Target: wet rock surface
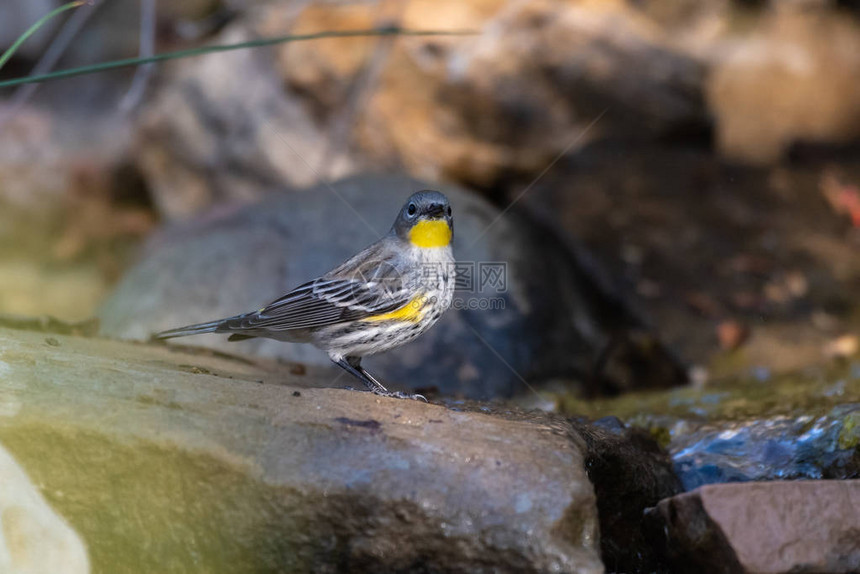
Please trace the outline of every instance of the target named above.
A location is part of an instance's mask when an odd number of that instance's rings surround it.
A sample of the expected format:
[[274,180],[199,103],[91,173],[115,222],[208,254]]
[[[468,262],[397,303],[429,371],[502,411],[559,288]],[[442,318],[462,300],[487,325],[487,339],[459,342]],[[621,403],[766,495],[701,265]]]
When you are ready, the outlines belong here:
[[617,399],[587,403],[570,399],[563,404],[565,410],[599,416],[611,413],[632,425],[644,429],[670,452],[676,473],[687,491],[705,484],[728,482],[798,479],[847,479],[860,477],[860,389],[857,366],[846,365],[843,369],[781,377],[762,381],[731,381],[710,385],[705,390],[681,389],[664,393],[638,393]]
[[[400,176],[361,176],[302,191],[284,192],[251,206],[225,206],[185,224],[174,226],[153,238],[139,263],[126,276],[99,312],[103,335],[144,340],[152,333],[185,324],[225,317],[258,308],[311,278],[318,277],[388,231],[397,209],[411,192],[431,187],[443,190],[452,201],[455,223],[454,250],[461,282],[454,305],[434,328],[409,345],[366,360],[365,365],[393,387],[429,389],[476,398],[506,396],[527,391],[520,377],[533,380],[562,375],[589,379],[599,356],[615,333],[642,327],[637,318],[602,289],[556,240],[525,220],[503,214],[485,201],[452,186],[438,186]],[[208,346],[229,352],[330,364],[325,354],[311,347],[262,339],[230,344],[221,334],[184,339],[183,344]],[[684,371],[654,344],[650,355],[607,385],[630,388],[673,385],[683,380]]]
[[663,541],[675,572],[730,573],[742,572],[759,573],[818,572],[844,573],[860,571],[860,481],[801,481],[711,485],[662,501],[648,516],[653,522],[654,534]]
[[602,559],[609,572],[643,573],[663,571],[667,565],[664,555],[650,543],[644,511],[659,502],[682,491],[681,484],[673,472],[671,459],[649,435],[640,429],[627,427],[614,416],[588,423],[573,420],[573,428],[586,442],[586,455],[585,464],[588,475],[594,486],[597,499],[600,526]]
[[560,434],[566,435],[583,447],[585,469],[595,491],[600,530],[600,547],[602,560],[608,572],[646,573],[667,571],[668,564],[660,546],[653,543],[646,512],[663,499],[682,492],[681,483],[674,474],[671,459],[652,437],[640,429],[628,427],[614,416],[591,421],[579,417],[567,418],[541,410],[525,410],[500,402],[483,403],[465,400],[443,399],[443,403],[452,410],[483,413],[518,422],[526,421],[550,427]]
[[495,572],[600,572],[595,495],[584,469],[585,448],[580,438],[536,421],[459,412],[421,402],[380,398],[365,392],[315,388],[330,371],[233,360],[202,351],[192,354],[167,348],[54,335],[50,344],[43,333],[1,330],[0,339],[0,438],[48,499],[86,541],[95,571],[222,572]]

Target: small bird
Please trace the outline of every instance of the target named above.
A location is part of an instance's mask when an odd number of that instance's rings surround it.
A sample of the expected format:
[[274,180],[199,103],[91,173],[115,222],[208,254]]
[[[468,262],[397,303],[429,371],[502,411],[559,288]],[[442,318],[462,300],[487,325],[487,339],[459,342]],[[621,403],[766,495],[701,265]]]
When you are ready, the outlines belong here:
[[389,233],[323,276],[303,284],[257,311],[161,332],[154,338],[163,339],[207,333],[228,333],[230,341],[261,337],[290,342],[310,343],[325,351],[333,362],[363,382],[369,390],[379,395],[424,399],[420,396],[389,391],[361,365],[361,357],[386,351],[411,341],[434,325],[452,303],[455,277],[452,248],[453,222],[451,206],[446,196],[438,191],[424,190],[413,194],[401,209]]

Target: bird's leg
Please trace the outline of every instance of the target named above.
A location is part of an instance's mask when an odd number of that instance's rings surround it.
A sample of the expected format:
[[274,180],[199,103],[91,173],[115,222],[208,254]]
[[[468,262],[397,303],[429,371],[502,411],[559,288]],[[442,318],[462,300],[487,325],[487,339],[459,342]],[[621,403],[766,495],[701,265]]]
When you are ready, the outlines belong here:
[[360,358],[352,357],[344,357],[337,359],[332,359],[336,364],[363,382],[369,391],[381,394],[387,394],[388,390],[381,384],[366,372],[360,365]]
[[370,390],[376,392],[389,393],[389,391],[373,376],[360,364],[360,358],[356,357],[348,357],[347,360],[362,376],[364,378],[368,380],[373,384]]
[[393,392],[389,391],[367,371],[360,365],[361,357],[344,357],[333,361],[339,366],[363,382],[370,392],[382,396],[400,398],[407,398],[427,401],[426,398],[419,394],[411,395],[399,392]]
[[407,398],[415,400],[423,400],[424,402],[428,402],[424,396],[419,394],[406,394],[398,391],[390,392],[392,391],[387,391],[383,385],[365,369],[360,364],[360,358],[354,358],[353,365],[356,369],[366,377],[377,385],[380,390],[372,390],[372,392],[384,396],[388,396],[398,398]]

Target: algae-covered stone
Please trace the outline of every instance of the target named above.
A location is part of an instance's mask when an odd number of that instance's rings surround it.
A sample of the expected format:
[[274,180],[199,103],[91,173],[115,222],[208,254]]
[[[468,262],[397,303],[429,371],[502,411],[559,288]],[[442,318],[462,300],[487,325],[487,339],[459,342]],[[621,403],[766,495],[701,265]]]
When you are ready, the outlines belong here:
[[65,520],[54,512],[22,469],[4,448],[0,447],[0,523],[0,572],[7,574],[88,574],[90,570],[86,548],[77,533],[69,527]]
[[860,477],[860,448],[858,444],[857,423],[860,411],[860,372],[856,366],[846,365],[832,370],[794,374],[766,380],[734,380],[710,385],[704,390],[688,388],[663,392],[637,393],[618,398],[588,403],[569,398],[563,400],[564,410],[594,417],[613,415],[648,432],[668,450],[674,462],[676,472],[687,490],[706,484],[726,482],[787,479],[842,479]]
[[561,572],[600,573],[595,495],[583,467],[582,441],[538,422],[461,412],[415,401],[388,399],[361,392],[310,387],[332,382],[332,370],[231,360],[200,351],[195,354],[159,347],[54,335],[50,344],[41,333],[0,330],[0,439],[89,546],[94,571],[116,573],[231,572]]
[[841,430],[838,436],[837,446],[841,449],[856,449],[860,444],[860,408],[846,416],[842,422]]

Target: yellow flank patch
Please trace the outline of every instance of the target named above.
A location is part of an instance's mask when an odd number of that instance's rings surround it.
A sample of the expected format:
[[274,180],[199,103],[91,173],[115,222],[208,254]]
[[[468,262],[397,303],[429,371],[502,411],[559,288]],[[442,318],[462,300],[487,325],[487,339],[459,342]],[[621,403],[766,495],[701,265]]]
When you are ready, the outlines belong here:
[[415,297],[405,305],[393,311],[386,313],[365,318],[364,321],[383,321],[394,320],[418,323],[424,316],[423,310],[424,304],[423,297],[419,295]]
[[450,244],[452,233],[451,228],[445,220],[430,220],[428,221],[420,221],[410,230],[409,235],[411,243],[419,247],[426,248],[444,247]]

